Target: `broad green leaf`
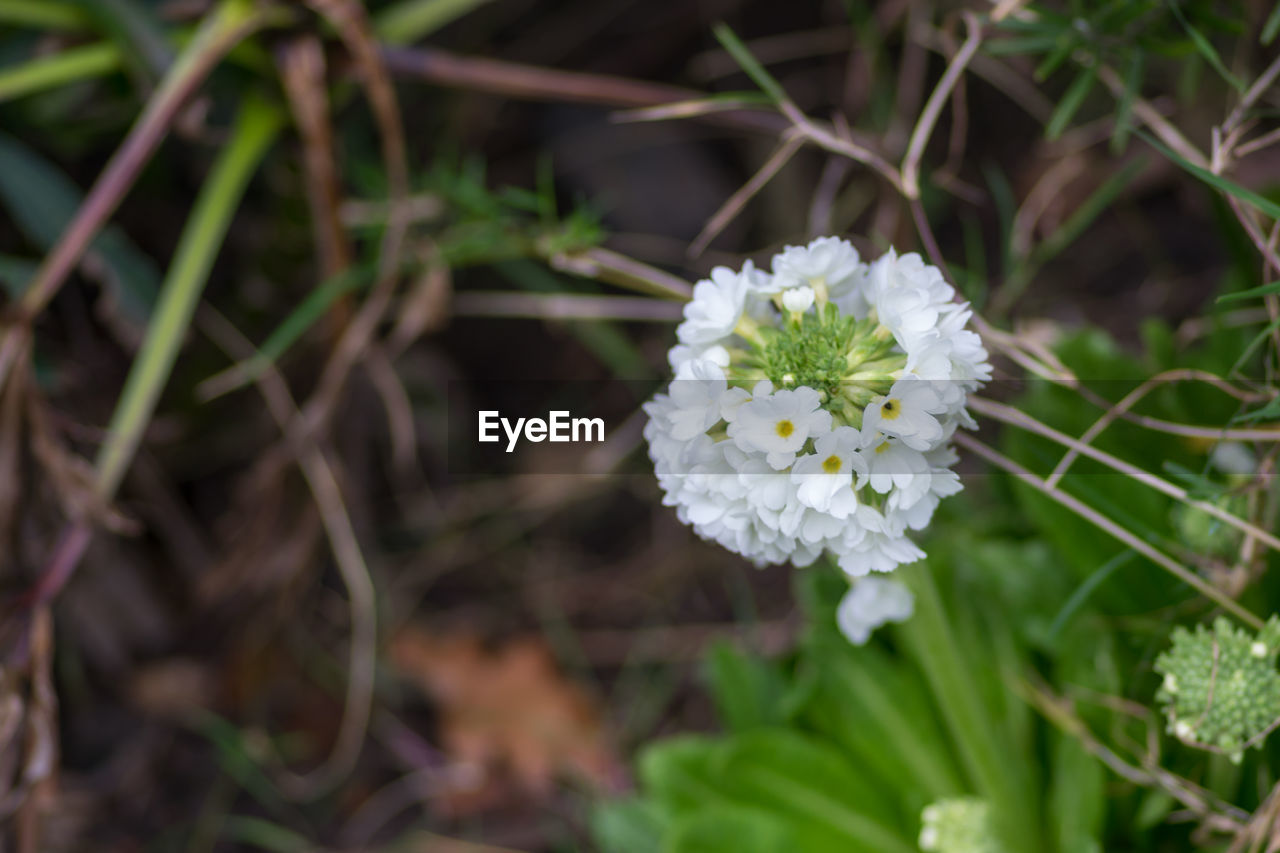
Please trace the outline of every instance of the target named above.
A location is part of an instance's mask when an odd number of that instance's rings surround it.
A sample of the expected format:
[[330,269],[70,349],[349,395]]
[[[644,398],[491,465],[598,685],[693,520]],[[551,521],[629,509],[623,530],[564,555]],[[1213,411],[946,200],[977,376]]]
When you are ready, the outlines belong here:
[[39,265],[38,261],[4,255],[0,255],[0,286],[10,299],[15,301],[19,299],[24,291],[28,282],[34,277]]
[[766,811],[722,806],[712,808],[686,816],[677,822],[666,846],[643,849],[633,848],[634,853],[649,853],[660,850],[670,853],[792,853],[801,849],[808,853],[842,853],[842,849],[837,842],[830,842],[825,846],[800,846],[793,829],[787,822]]
[[1106,811],[1105,790],[1106,774],[1100,762],[1087,752],[1076,739],[1068,735],[1055,733],[1053,739],[1052,774],[1050,783],[1048,811],[1059,853],[1101,853],[1102,849],[1099,839]]
[[726,641],[717,644],[709,651],[707,666],[712,691],[721,719],[729,730],[739,732],[783,722],[781,704],[785,691],[784,682],[773,664],[739,651]]
[[646,749],[639,758],[638,772],[646,794],[653,797],[666,808],[674,812],[693,810],[718,802],[729,801],[720,789],[718,769],[728,748],[723,741],[703,736],[687,735],[668,739]]
[[914,853],[915,849],[885,817],[890,812],[888,792],[877,788],[840,756],[813,739],[789,729],[756,730],[729,740],[720,768],[721,784],[733,800],[768,808],[847,839],[846,851],[865,850],[877,853]]
[[592,834],[598,849],[603,853],[647,853],[662,849],[662,842],[668,822],[661,809],[653,801],[639,798],[605,802],[597,806],[591,816]]

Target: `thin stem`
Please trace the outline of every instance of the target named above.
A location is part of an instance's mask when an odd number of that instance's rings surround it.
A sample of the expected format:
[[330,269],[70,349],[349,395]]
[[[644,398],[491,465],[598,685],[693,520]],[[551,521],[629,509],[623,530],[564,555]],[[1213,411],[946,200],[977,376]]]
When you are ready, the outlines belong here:
[[900,170],[903,194],[910,200],[919,198],[919,168],[921,158],[944,105],[968,63],[982,43],[982,25],[974,14],[966,10],[964,17],[966,24],[966,39],[950,63],[921,112],[911,136]]
[[93,238],[113,213],[163,139],[182,106],[230,49],[266,20],[248,0],[225,0],[206,17],[190,43],[172,67],[101,174],[55,246],[42,262],[16,309],[20,322],[8,330],[0,342],[0,385],[4,382],[18,354],[29,342],[28,323],[48,304],[87,249]]
[[[314,499],[350,602],[351,638],[348,669],[349,679],[338,736],[328,758],[320,767],[304,775],[285,773],[279,781],[294,795],[304,798],[320,795],[336,786],[356,765],[372,711],[377,641],[376,589],[352,524],[337,476],[325,450],[310,431],[280,372],[270,363],[254,379],[270,413],[283,434]],[[255,348],[218,313],[209,308],[204,315],[203,329],[209,337],[233,358],[251,358]]]
[[[1240,394],[1224,380],[1208,372],[1190,369],[1178,369],[1159,374],[1146,381],[1108,409],[1079,439],[1082,444],[1088,445],[1108,426],[1127,412],[1151,391],[1163,384],[1178,381],[1197,380],[1209,383],[1240,400]],[[1180,433],[1203,437],[1229,439],[1280,440],[1280,430],[1236,430],[1188,427]],[[1065,454],[1046,481],[1054,486],[1065,474],[1079,454],[1078,450],[1072,446]]]
[[1177,562],[1090,506],[1057,488],[1053,487],[1013,460],[982,442],[964,433],[957,433],[954,440],[957,444],[1011,474],[1096,526],[1147,558],[1254,629],[1261,630],[1265,624],[1262,619],[1250,612],[1237,602]]
[[690,245],[688,252],[690,258],[700,256],[710,243],[738,214],[746,203],[764,187],[792,158],[804,144],[804,137],[795,132],[784,134],[783,141],[754,175],[728,199],[713,215]]
[[[1174,499],[1208,514],[1280,551],[1280,538],[1224,510],[1215,504],[1191,498],[1186,490],[1121,459],[1065,434],[1012,407],[978,397],[969,397],[969,406],[977,413],[1021,428],[1050,439],[1074,450]],[[1056,488],[1057,480],[1045,479],[1048,488]]]

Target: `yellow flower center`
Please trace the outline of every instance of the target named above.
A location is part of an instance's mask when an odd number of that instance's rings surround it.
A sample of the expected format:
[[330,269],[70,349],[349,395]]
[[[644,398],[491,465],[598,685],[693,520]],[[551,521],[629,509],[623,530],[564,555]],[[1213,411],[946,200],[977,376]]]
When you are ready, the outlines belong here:
[[795,428],[793,423],[789,420],[782,420],[776,423],[775,431],[779,437],[786,438],[793,434]]
[[901,413],[901,402],[895,398],[888,398],[883,403],[881,409],[881,414],[884,419],[889,420],[894,420],[898,418]]
[[876,448],[875,452],[878,454],[886,452],[890,449],[890,445],[888,441],[884,441],[879,445]]
[[842,467],[842,461],[837,455],[832,455],[823,461],[822,466],[824,471],[829,474],[834,474],[839,473]]

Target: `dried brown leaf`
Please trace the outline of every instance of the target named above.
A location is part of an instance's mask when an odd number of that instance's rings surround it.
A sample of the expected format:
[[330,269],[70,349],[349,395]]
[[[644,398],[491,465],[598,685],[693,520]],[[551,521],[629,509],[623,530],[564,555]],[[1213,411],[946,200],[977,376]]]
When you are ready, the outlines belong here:
[[[513,782],[521,793],[544,797],[551,792],[554,780],[565,775],[576,776],[598,787],[615,788],[622,774],[620,761],[608,738],[597,703],[588,694],[561,674],[544,642],[536,637],[517,639],[494,651],[487,650],[477,637],[466,635],[440,636],[409,627],[393,640],[390,656],[397,667],[440,705],[442,746],[454,761],[483,766],[493,787]],[[454,810],[467,808],[458,802]]]

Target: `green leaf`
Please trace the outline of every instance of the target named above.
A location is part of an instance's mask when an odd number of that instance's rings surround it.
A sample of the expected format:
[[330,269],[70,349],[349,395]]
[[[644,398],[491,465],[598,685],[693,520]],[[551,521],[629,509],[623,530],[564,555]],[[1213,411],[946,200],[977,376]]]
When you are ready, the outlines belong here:
[[782,701],[786,687],[775,666],[759,658],[742,653],[727,642],[719,642],[709,652],[707,665],[713,695],[721,718],[729,730],[738,732],[782,722]]
[[491,0],[401,0],[386,7],[375,14],[373,21],[374,32],[381,41],[391,45],[407,45],[418,41]]
[[719,789],[717,769],[728,747],[721,741],[704,736],[686,735],[669,739],[647,749],[640,755],[638,773],[646,792],[669,810],[676,811],[693,810],[709,804],[729,801]]
[[38,57],[16,66],[0,69],[0,102],[6,101],[74,82],[104,75],[120,67],[120,52],[113,44],[100,43],[68,48],[52,55]]
[[722,22],[713,25],[713,32],[716,38],[748,76],[777,104],[787,101],[788,97],[780,84],[758,61],[731,28]]
[[1264,285],[1243,291],[1233,293],[1225,294],[1217,298],[1216,303],[1231,302],[1244,300],[1263,296],[1276,293],[1280,293],[1280,281],[1275,281]]
[[214,261],[249,180],[283,124],[283,112],[252,94],[247,95],[230,138],[197,196],[165,280],[160,299],[143,344],[132,365],[96,461],[98,491],[102,497],[112,497],[130,463],[172,368]]
[[76,4],[62,0],[0,0],[0,22],[10,25],[31,27],[37,29],[81,29],[88,23],[88,19]]
[[19,300],[27,284],[34,276],[39,266],[38,261],[4,255],[0,255],[0,288],[6,292],[11,300]]
[[1140,51],[1133,51],[1124,79],[1124,90],[1118,102],[1111,142],[1111,152],[1116,155],[1123,152],[1134,125],[1132,119],[1132,108],[1142,86],[1144,65],[1144,53]]
[[1264,420],[1270,420],[1280,418],[1280,396],[1268,402],[1265,406],[1260,409],[1241,415],[1233,420],[1233,423],[1251,423]]
[[1024,850],[1039,849],[1037,805],[1026,779],[1027,767],[1009,750],[1007,737],[997,730],[997,724],[972,673],[974,666],[985,666],[986,662],[966,661],[943,606],[928,563],[922,562],[897,572],[915,593],[916,615],[897,629],[914,659],[926,676],[943,719],[977,791],[990,803],[1003,840],[1013,849]]
[[1228,70],[1216,50],[1206,36],[1205,36],[1187,20],[1182,10],[1180,0],[1169,0],[1169,5],[1176,17],[1192,40],[1196,49],[1201,55],[1218,73],[1222,78],[1238,92],[1243,93],[1245,89],[1245,84]]
[[731,739],[720,766],[721,785],[736,802],[754,804],[788,815],[803,824],[846,838],[845,850],[881,853],[915,853],[915,846],[883,818],[891,812],[889,792],[878,788],[859,774],[847,760],[818,741],[789,729],[757,730]]
[[1190,162],[1143,131],[1137,130],[1136,132],[1155,148],[1184,169],[1208,184],[1249,204],[1274,219],[1280,219],[1280,205]]
[[1080,107],[1093,86],[1097,76],[1099,63],[1095,60],[1079,72],[1055,109],[1046,127],[1046,137],[1052,141],[1060,137]]
[[1046,262],[1071,245],[1117,197],[1123,190],[1146,166],[1146,159],[1137,158],[1101,184],[1084,202],[1079,205],[1054,233],[1038,246],[1034,253],[1034,261],[1037,266]]
[[175,52],[156,12],[136,0],[76,0],[96,28],[111,38],[119,49],[121,56],[138,70],[144,78],[153,81],[159,79],[174,62]]
[[[61,170],[10,136],[0,133],[0,201],[8,210],[19,230],[34,244],[44,251],[51,250],[84,199],[80,190]],[[159,289],[159,275],[151,260],[134,246],[117,227],[107,227],[92,242],[83,267],[100,271],[99,277],[109,298],[128,322],[140,326],[147,323]]]
[[1277,3],[1268,17],[1262,29],[1260,40],[1263,45],[1269,46],[1275,38],[1280,29],[1280,3]]
[[653,801],[636,798],[600,803],[594,810],[591,817],[592,834],[600,853],[647,853],[661,849],[667,821],[661,809]]
[[1051,642],[1055,640],[1065,626],[1075,615],[1096,589],[1116,571],[1137,555],[1132,549],[1125,549],[1109,560],[1088,576],[1084,582],[1076,589],[1055,617],[1047,632],[1047,640]]
[[1102,831],[1106,810],[1105,790],[1106,775],[1100,762],[1085,750],[1075,738],[1065,734],[1054,734],[1052,774],[1049,793],[1049,813],[1059,853],[1101,853],[1102,847],[1098,837]]
[[690,815],[678,822],[666,847],[630,848],[636,853],[648,853],[661,849],[670,853],[793,853],[799,849],[809,853],[842,853],[842,848],[836,843],[829,843],[825,847],[799,846],[792,827],[785,821],[766,812],[744,808],[717,807]]

